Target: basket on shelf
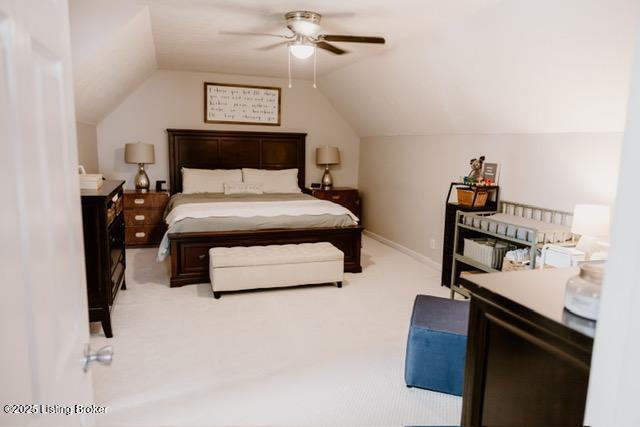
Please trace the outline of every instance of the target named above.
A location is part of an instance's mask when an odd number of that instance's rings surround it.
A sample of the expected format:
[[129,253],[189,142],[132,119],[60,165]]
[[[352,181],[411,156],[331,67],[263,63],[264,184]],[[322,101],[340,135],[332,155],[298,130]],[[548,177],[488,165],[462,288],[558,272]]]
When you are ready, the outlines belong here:
[[503,261],[506,253],[509,249],[509,245],[496,239],[479,238],[471,239],[465,238],[464,241],[463,255],[493,269],[501,270],[503,265]]
[[[476,207],[480,208],[484,207],[488,199],[488,192],[484,190],[479,190],[475,191],[470,189],[461,188],[457,188],[457,196],[458,204],[463,206],[472,207]],[[475,197],[475,204],[474,201],[474,195],[477,191],[477,195]]]

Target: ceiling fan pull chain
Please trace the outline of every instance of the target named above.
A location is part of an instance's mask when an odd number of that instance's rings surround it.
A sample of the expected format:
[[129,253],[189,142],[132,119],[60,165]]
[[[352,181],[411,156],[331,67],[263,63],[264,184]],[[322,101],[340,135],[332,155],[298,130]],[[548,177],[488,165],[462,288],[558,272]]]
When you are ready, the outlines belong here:
[[291,77],[291,56],[290,49],[287,48],[288,56],[288,87],[291,88],[292,88]]
[[314,45],[314,55],[313,74],[313,88],[317,88],[316,81],[316,61],[317,53],[317,49]]

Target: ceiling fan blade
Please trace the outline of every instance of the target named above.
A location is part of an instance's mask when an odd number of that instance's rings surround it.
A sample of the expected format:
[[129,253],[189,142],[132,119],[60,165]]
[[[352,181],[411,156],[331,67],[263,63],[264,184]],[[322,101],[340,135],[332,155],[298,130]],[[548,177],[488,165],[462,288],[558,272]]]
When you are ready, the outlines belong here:
[[255,50],[265,51],[273,49],[281,46],[286,45],[290,42],[286,41],[283,41],[281,42],[280,42],[264,46],[258,48]]
[[381,37],[354,36],[348,35],[322,35],[318,37],[326,41],[340,42],[363,43],[385,44],[385,39]]
[[283,35],[277,34],[266,33],[254,32],[249,32],[227,31],[219,31],[219,34],[224,35],[230,35],[251,36],[266,36],[282,38],[288,39],[293,38],[290,36]]
[[323,41],[316,42],[316,46],[321,49],[323,49],[335,54],[340,55],[347,53],[348,52],[335,46],[331,44],[327,43]]

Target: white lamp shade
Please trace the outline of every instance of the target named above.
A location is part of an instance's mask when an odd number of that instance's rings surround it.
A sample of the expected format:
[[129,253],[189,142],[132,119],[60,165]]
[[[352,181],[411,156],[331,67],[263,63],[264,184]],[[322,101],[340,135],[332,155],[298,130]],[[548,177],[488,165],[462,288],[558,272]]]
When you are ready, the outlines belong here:
[[139,163],[148,164],[155,163],[154,145],[138,142],[136,143],[127,143],[125,146],[125,162],[128,163],[141,164]]
[[608,206],[600,205],[580,204],[575,206],[573,215],[572,230],[571,228],[572,233],[583,236],[598,237],[604,237],[609,236],[610,216],[610,210]]
[[340,153],[338,147],[326,146],[316,148],[316,163],[319,165],[340,164]]

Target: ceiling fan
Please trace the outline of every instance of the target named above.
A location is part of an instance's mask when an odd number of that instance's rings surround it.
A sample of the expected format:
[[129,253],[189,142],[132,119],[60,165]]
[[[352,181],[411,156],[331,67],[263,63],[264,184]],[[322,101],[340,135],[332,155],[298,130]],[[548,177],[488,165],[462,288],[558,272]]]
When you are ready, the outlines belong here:
[[[288,12],[284,15],[286,22],[286,26],[291,33],[287,35],[263,33],[237,32],[220,32],[224,34],[279,37],[285,40],[258,49],[263,50],[268,50],[287,45],[289,54],[300,59],[305,59],[314,55],[314,88],[315,86],[315,58],[316,48],[322,49],[337,55],[348,53],[346,50],[340,48],[328,42],[337,42],[360,43],[384,44],[386,40],[382,37],[359,36],[351,35],[338,35],[322,34],[320,26],[322,15],[316,12],[299,10]],[[289,59],[289,79],[291,79],[290,63]]]

